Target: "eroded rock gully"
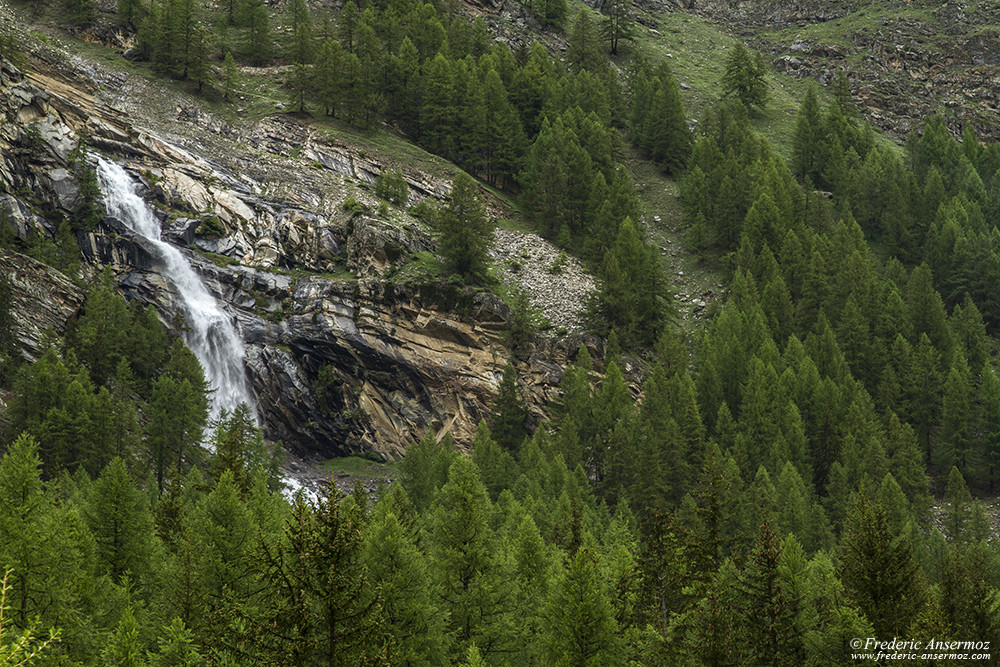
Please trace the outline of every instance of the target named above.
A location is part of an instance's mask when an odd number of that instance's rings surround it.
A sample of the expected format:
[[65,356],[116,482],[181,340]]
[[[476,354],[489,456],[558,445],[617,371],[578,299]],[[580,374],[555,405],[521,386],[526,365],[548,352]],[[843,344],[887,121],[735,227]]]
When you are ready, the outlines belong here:
[[[501,336],[510,313],[504,302],[489,293],[455,289],[446,294],[432,285],[395,279],[394,270],[410,254],[433,250],[434,243],[421,226],[401,210],[386,216],[347,213],[342,206],[348,192],[373,211],[378,203],[359,183],[371,183],[383,167],[377,160],[339,144],[290,118],[269,118],[248,128],[235,129],[185,107],[140,115],[137,101],[124,95],[133,86],[149,86],[90,65],[83,67],[50,56],[34,60],[29,74],[4,61],[0,70],[0,188],[10,194],[2,201],[20,237],[54,233],[50,215],[37,216],[32,210],[66,215],[76,204],[80,188],[69,159],[85,131],[91,146],[121,162],[146,185],[148,198],[156,203],[166,236],[183,247],[211,289],[238,321],[247,347],[246,367],[268,437],[282,440],[296,455],[315,458],[369,450],[393,458],[427,430],[451,432],[459,442],[469,442],[479,420],[486,416],[509,353]],[[108,218],[96,232],[77,235],[89,270],[112,266],[127,297],[154,305],[168,323],[178,307],[156,256],[116,220]],[[3,270],[35,275],[36,284],[18,283],[24,296],[52,306],[36,322],[22,319],[18,324],[27,355],[34,354],[43,324],[61,328],[82,306],[81,291],[56,272],[30,269],[30,259],[5,253],[0,259]],[[538,415],[556,392],[564,363],[581,339],[543,339],[517,364],[527,401]],[[404,167],[412,199],[447,194],[448,182]]]

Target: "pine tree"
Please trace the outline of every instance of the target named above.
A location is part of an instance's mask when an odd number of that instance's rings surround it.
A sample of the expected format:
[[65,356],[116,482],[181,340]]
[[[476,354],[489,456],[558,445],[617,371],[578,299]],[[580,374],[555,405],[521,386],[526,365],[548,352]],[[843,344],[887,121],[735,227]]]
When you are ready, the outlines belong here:
[[94,536],[98,566],[102,572],[110,576],[115,583],[121,582],[126,576],[133,582],[141,586],[150,585],[154,570],[154,558],[158,546],[153,529],[153,521],[147,500],[135,486],[121,459],[116,457],[108,465],[94,484],[93,494],[85,508],[85,516]]
[[223,67],[223,85],[224,99],[230,100],[230,96],[236,89],[239,85],[239,71],[231,52],[227,50],[225,56]]
[[215,479],[219,479],[225,471],[231,471],[237,484],[245,493],[251,488],[255,477],[261,475],[272,490],[280,488],[280,448],[268,444],[264,440],[262,431],[257,426],[253,415],[248,405],[242,402],[231,414],[224,411],[214,424],[212,440],[215,451],[215,456],[211,463],[211,471]]
[[990,557],[983,543],[973,543],[966,547],[951,550],[944,564],[942,591],[943,611],[954,637],[974,636],[990,642],[991,646],[1000,639],[1000,620],[996,614],[997,592],[989,583]]
[[441,212],[438,221],[441,234],[440,249],[449,270],[467,279],[477,282],[484,280],[486,276],[487,249],[492,241],[493,226],[487,216],[485,205],[478,191],[478,186],[472,178],[463,172],[459,172],[453,179],[451,201]]
[[191,633],[179,618],[174,618],[170,623],[164,627],[158,641],[158,652],[149,654],[149,667],[196,667],[202,664],[204,660],[193,642]]
[[741,573],[737,587],[740,594],[740,612],[743,628],[748,640],[744,650],[752,663],[772,665],[800,665],[804,663],[805,647],[795,622],[799,602],[785,590],[779,574],[779,563],[782,553],[778,538],[769,519],[763,522],[758,530],[756,542]]
[[335,40],[328,40],[322,46],[313,71],[315,79],[314,94],[328,116],[336,117],[339,109],[342,105],[346,96],[345,90],[347,85],[346,72],[346,53],[340,43]]
[[457,96],[453,79],[451,62],[442,54],[438,53],[430,62],[425,64],[421,81],[423,92],[423,104],[420,110],[420,143],[434,153],[447,157],[454,154],[455,135],[460,121],[456,101]]
[[473,462],[460,456],[450,466],[447,482],[436,497],[430,520],[430,549],[434,564],[433,575],[440,588],[440,595],[450,619],[459,652],[467,650],[470,644],[475,643],[487,657],[505,650],[510,639],[509,626],[515,591],[507,577],[505,556],[489,523],[492,506]]
[[663,300],[663,280],[658,264],[649,247],[639,236],[631,220],[626,218],[621,225],[615,245],[606,252],[598,274],[600,286],[589,308],[602,331],[616,330],[623,344],[629,347],[652,344],[660,333],[667,318],[667,305]]
[[545,612],[547,635],[544,641],[548,664],[564,666],[579,666],[618,665],[623,663],[621,642],[609,599],[605,590],[595,554],[588,549],[581,549],[571,557],[553,587]]
[[760,53],[752,55],[741,42],[736,42],[731,49],[726,59],[726,68],[722,80],[724,95],[736,97],[747,109],[756,108],[763,109],[767,101],[768,93],[768,85],[765,80],[766,68]]
[[457,454],[452,448],[450,436],[444,436],[440,441],[436,439],[433,432],[428,431],[420,441],[411,445],[407,450],[405,458],[400,462],[400,481],[414,507],[418,512],[423,513],[428,509],[437,492],[447,481],[449,469]]
[[244,49],[246,58],[252,63],[259,66],[266,64],[271,58],[272,50],[272,38],[269,13],[265,5],[259,0],[244,0],[249,6],[247,39]]
[[965,481],[960,471],[954,465],[950,470],[945,489],[945,499],[948,503],[948,509],[945,516],[945,529],[951,540],[957,543],[967,541],[966,529],[969,523],[971,508],[973,501]]
[[365,566],[372,585],[380,588],[383,596],[383,612],[387,628],[394,636],[400,664],[417,665],[442,665],[442,659],[448,653],[450,638],[446,633],[446,618],[440,607],[437,589],[430,576],[428,560],[394,512],[384,501],[376,507],[373,517],[364,529],[361,561]]
[[96,18],[96,3],[92,0],[64,0],[64,4],[69,22],[77,27],[84,28],[91,26],[94,22]]
[[995,489],[1000,468],[1000,382],[995,371],[989,367],[985,367],[981,382],[982,405],[980,415],[980,425],[978,431],[982,440],[981,446],[985,465],[988,471],[988,487],[991,492]]
[[292,0],[286,8],[287,16],[287,21],[292,30],[287,48],[286,57],[293,64],[307,65],[313,62],[313,40],[312,19],[308,8],[304,0]]
[[599,47],[599,41],[598,34],[590,17],[589,12],[580,10],[575,18],[567,39],[566,62],[571,71],[576,72],[587,70],[594,72],[599,71],[606,59]]
[[[9,276],[0,274],[0,386],[5,386],[12,377],[20,357],[20,343],[18,339],[16,325],[12,283]],[[0,225],[6,228],[6,221],[0,219]]]
[[904,537],[895,537],[890,533],[884,509],[863,491],[854,503],[841,540],[839,573],[847,593],[873,625],[877,636],[897,636],[904,633],[926,602],[925,583],[913,555],[912,546]]
[[509,451],[500,447],[492,437],[489,428],[484,421],[480,421],[473,443],[473,460],[480,473],[481,478],[492,499],[496,500],[502,491],[512,486],[517,470],[515,462]]
[[198,93],[202,92],[205,82],[213,80],[212,71],[208,61],[210,48],[209,35],[208,30],[203,26],[197,25],[193,28],[186,66],[186,78],[197,85]]
[[518,374],[513,365],[507,364],[504,369],[503,375],[498,387],[498,392],[493,407],[492,427],[491,431],[497,443],[509,451],[514,452],[518,451],[523,440],[529,435],[527,425],[529,417],[518,387]]
[[144,648],[140,635],[140,629],[131,607],[127,607],[122,614],[117,626],[111,636],[107,645],[101,655],[102,662],[110,667],[146,667],[147,663],[144,657]]
[[314,507],[299,499],[284,525],[282,537],[264,544],[259,557],[254,562],[267,593],[259,603],[246,611],[250,617],[243,640],[250,646],[251,662],[264,665],[289,665],[295,667],[310,665],[338,666],[347,665],[388,667],[392,662],[395,641],[386,626],[379,593],[371,584],[362,561],[362,518],[358,507],[352,503],[341,504],[331,492]]
[[[36,591],[44,561],[40,558],[45,552],[39,548],[43,540],[42,529],[46,503],[40,475],[41,461],[38,456],[38,444],[31,436],[22,433],[10,446],[0,462],[0,499],[5,510],[0,516],[0,555],[5,568],[4,585],[5,600],[21,627],[26,627],[29,617],[35,613],[33,601],[38,595]],[[8,574],[6,568],[13,570],[13,575]]]
[[651,98],[649,112],[644,124],[643,133],[643,141],[652,158],[669,174],[676,177],[682,173],[686,166],[692,150],[693,138],[688,126],[681,99],[679,87],[665,62],[659,67],[655,80],[658,84]]
[[634,29],[629,10],[630,3],[625,0],[604,0],[600,7],[601,12],[604,16],[600,29],[600,34],[603,39],[608,42],[610,55],[618,55],[619,41],[634,41]]
[[354,53],[355,39],[358,24],[361,20],[361,16],[357,6],[353,0],[348,0],[343,4],[337,23],[339,39],[349,53]]
[[823,124],[816,93],[815,84],[810,84],[799,110],[796,122],[792,151],[792,172],[801,183],[808,179],[815,184],[820,184],[824,168],[823,157],[825,147],[824,143]]
[[942,447],[939,458],[941,470],[955,466],[970,473],[974,470],[974,451],[973,388],[969,369],[964,355],[959,348],[953,356],[952,366],[945,381],[941,415]]
[[89,368],[91,378],[97,385],[103,385],[113,376],[119,361],[129,353],[129,333],[131,329],[131,318],[126,302],[116,291],[111,271],[107,268],[90,290],[84,303],[84,312],[78,320],[69,338],[79,360]]
[[525,151],[526,141],[520,119],[512,104],[499,74],[491,69],[487,73],[483,83],[484,126],[481,133],[482,139],[482,153],[484,157],[484,170],[489,180],[495,184],[502,184],[519,173],[521,158]]

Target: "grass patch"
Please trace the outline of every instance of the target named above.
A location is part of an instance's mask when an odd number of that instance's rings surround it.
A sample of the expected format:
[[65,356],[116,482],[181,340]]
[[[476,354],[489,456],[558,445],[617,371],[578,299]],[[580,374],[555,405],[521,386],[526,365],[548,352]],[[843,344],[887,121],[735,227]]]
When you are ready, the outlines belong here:
[[333,141],[345,144],[357,151],[362,158],[370,156],[374,160],[382,163],[382,167],[403,167],[404,173],[414,168],[435,177],[451,180],[458,169],[454,164],[419,147],[402,136],[383,128],[363,130],[333,118],[314,114],[308,124],[315,130],[326,135]]
[[939,34],[940,23],[930,7],[901,6],[896,3],[884,2],[872,2],[864,5],[857,10],[840,18],[802,26],[797,24],[783,29],[762,33],[760,36],[773,41],[790,44],[795,41],[803,41],[818,44],[837,45],[853,49],[852,35],[859,33],[876,32],[883,26],[883,22],[890,24],[896,21],[921,22],[926,23],[935,34]]
[[380,462],[358,456],[350,456],[325,460],[321,465],[322,470],[335,475],[341,475],[382,480],[394,479],[397,475],[396,464],[389,462]]
[[223,255],[202,250],[201,250],[194,246],[190,246],[190,248],[215,264],[221,268],[226,268],[235,265],[239,265],[241,264],[239,260]]
[[391,279],[395,282],[403,283],[412,282],[422,283],[427,282],[435,282],[447,276],[442,262],[430,251],[421,251],[410,256],[408,261],[391,274]]

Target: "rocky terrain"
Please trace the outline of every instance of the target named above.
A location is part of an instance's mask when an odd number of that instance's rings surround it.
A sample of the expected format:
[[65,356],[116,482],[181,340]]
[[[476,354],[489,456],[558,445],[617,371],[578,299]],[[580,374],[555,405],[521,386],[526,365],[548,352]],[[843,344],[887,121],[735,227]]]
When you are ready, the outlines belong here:
[[[452,433],[461,444],[469,441],[478,421],[486,416],[509,353],[502,340],[510,308],[492,292],[443,284],[421,269],[420,257],[431,257],[436,243],[423,225],[403,208],[381,209],[369,186],[388,163],[293,117],[277,115],[235,128],[192,104],[155,104],[165,96],[151,82],[60,53],[58,43],[50,42],[23,70],[4,60],[0,72],[0,190],[9,193],[2,202],[22,239],[54,233],[53,219],[74,209],[80,186],[69,158],[85,135],[89,147],[123,164],[143,185],[169,239],[182,246],[210,288],[238,321],[247,349],[247,370],[267,435],[300,456],[326,457],[370,450],[392,459],[427,430]],[[155,256],[117,220],[107,218],[96,232],[77,234],[89,274],[105,265],[112,266],[127,297],[153,304],[169,323],[178,304]],[[82,291],[58,272],[38,269],[25,257],[12,252],[0,257],[0,266],[13,275],[19,306],[19,334],[26,356],[34,355],[45,326],[64,327],[82,305]],[[563,362],[580,341],[547,338],[517,363],[527,399],[536,413],[556,393]],[[577,327],[572,302],[592,288],[592,281],[572,262],[568,270],[579,290],[551,289],[540,305],[554,326]],[[447,174],[428,173],[402,164],[412,202],[449,193]],[[554,251],[537,237],[502,231],[504,242],[519,243],[542,258]],[[322,368],[333,369],[321,386],[318,380]]]
[[492,254],[505,283],[515,284],[526,292],[533,307],[537,309],[554,331],[577,332],[582,331],[582,314],[588,299],[595,288],[594,280],[583,268],[579,261],[535,234],[517,232],[500,228],[496,232]]
[[1000,51],[996,48],[1000,35],[1000,4],[975,0],[889,0],[881,2],[810,0],[791,2],[784,0],[696,0],[690,10],[725,25],[766,54],[777,71],[796,77],[809,77],[828,84],[838,68],[848,75],[857,106],[878,127],[900,140],[929,113],[942,111],[956,133],[969,124],[983,138],[1000,139]]

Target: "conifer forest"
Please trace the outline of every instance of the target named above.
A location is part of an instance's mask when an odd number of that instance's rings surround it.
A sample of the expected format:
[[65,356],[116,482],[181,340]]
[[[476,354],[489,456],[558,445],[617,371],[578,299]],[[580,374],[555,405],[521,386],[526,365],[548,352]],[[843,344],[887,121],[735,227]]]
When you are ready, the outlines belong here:
[[[534,666],[568,667],[1000,664],[1000,131],[997,11],[981,0],[957,0],[964,22],[928,0],[855,2],[566,0],[0,0],[0,666],[135,667]],[[947,70],[887,102],[879,77],[917,78],[914,49],[946,62],[938,33],[967,50],[992,42],[993,59]],[[213,306],[189,295],[178,261]],[[552,253],[506,250],[513,237]],[[956,76],[965,101],[946,96]],[[129,217],[153,220],[151,233]]]

